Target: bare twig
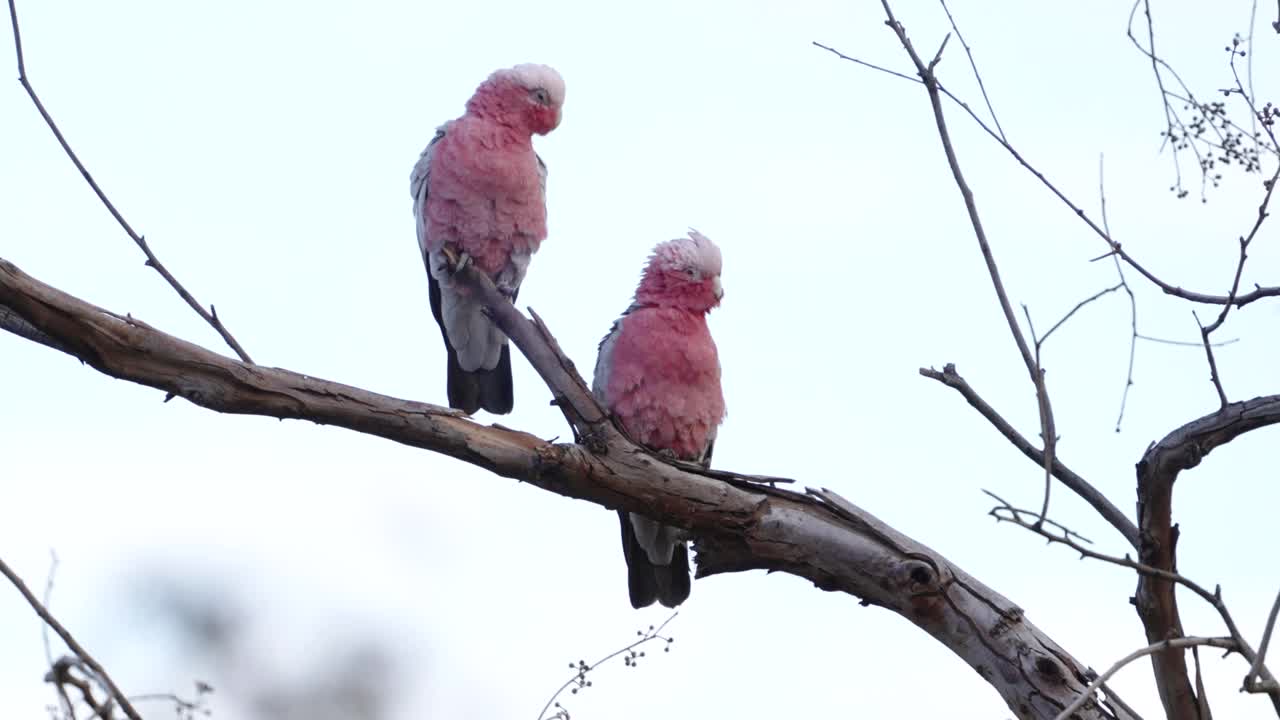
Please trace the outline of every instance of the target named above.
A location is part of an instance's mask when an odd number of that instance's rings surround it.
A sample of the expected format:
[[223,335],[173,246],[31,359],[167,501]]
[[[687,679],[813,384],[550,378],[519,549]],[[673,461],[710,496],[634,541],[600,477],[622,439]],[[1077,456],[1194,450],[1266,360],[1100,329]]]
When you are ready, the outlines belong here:
[[978,211],[974,195],[966,180],[953,145],[942,108],[941,93],[935,71],[950,34],[945,37],[933,59],[926,65],[915,49],[902,25],[897,21],[887,0],[881,0],[887,19],[886,23],[894,32],[911,59],[928,93],[939,137],[954,180],[961,194],[993,287],[1007,324],[1035,388],[1041,427],[1045,474],[1044,512],[1048,509],[1049,491],[1057,439],[1052,407],[1045,381],[1045,374],[1039,360],[1039,349],[1037,345],[1034,355],[1019,326],[1004,286]]
[[218,317],[216,310],[212,304],[207,311],[179,282],[161,262],[150,248],[144,237],[137,233],[112,203],[73,150],[37,94],[27,75],[16,8],[15,0],[9,0],[8,5],[15,45],[19,81],[66,154],[112,216],[146,256],[146,265],[155,269],[189,306],[199,314],[223,339],[244,363],[253,363],[251,359]]
[[965,41],[952,14],[944,0],[939,0],[954,32],[965,51],[982,95],[992,120],[1002,140],[1007,142],[1007,138],[1001,126],[985,88],[984,82],[975,61],[970,47]]
[[[587,674],[616,657],[623,656],[627,666],[634,666],[636,662],[644,653],[637,653],[635,649],[656,640],[665,641],[664,652],[668,652],[674,639],[662,634],[666,626],[679,614],[676,610],[657,627],[650,625],[647,631],[637,631],[639,639],[613,652],[590,664],[580,660],[569,665],[575,672],[548,700],[538,715],[538,720],[568,719],[568,713],[557,700],[567,689],[573,694],[593,684],[586,678]],[[548,715],[553,706],[558,709],[555,713]]]
[[1052,470],[1057,437],[1051,412],[1049,411],[1047,393],[1041,394],[1044,372],[1041,362],[1041,349],[1043,340],[1037,338],[1033,323],[1027,306],[1023,303],[1022,307],[1034,348],[1035,374],[1041,379],[1041,383],[1037,384],[1037,395],[1039,416],[1042,429],[1043,454],[1044,484],[1042,508],[1037,523],[1043,523],[1048,512],[1051,492]]
[[[1166,128],[1164,134],[1164,143],[1171,146],[1171,156],[1175,170],[1175,187],[1179,197],[1184,197],[1187,193],[1182,187],[1182,179],[1176,138],[1190,135],[1181,118],[1170,105],[1168,92],[1165,87],[1161,67],[1163,62],[1155,53],[1153,20],[1150,9],[1149,0],[1135,0],[1130,15],[1126,32],[1129,39],[1150,61],[1157,84],[1165,116]],[[1133,34],[1133,19],[1140,5],[1143,7],[1147,26],[1148,46],[1144,48]],[[1203,169],[1203,158],[1196,142],[1187,143],[1196,155],[1197,160]],[[1205,191],[1205,179],[1202,173],[1201,196],[1203,200]],[[1190,95],[1190,90],[1183,85],[1184,90]]]
[[811,41],[812,45],[829,52],[844,60],[888,74],[895,77],[915,83],[919,83],[923,82],[919,78],[913,77],[897,71],[891,70],[875,64],[856,58],[846,55],[839,51],[833,48],[816,41]]
[[1045,334],[1036,341],[1036,346],[1042,346],[1054,332],[1067,321],[1077,312],[1085,306],[1097,300],[1108,293],[1114,292],[1123,288],[1126,285],[1122,282],[1104,289],[1079,302],[1050,328]]
[[[1115,428],[1116,433],[1120,432],[1130,390],[1134,383],[1133,379],[1137,344],[1139,336],[1136,312],[1136,297],[1128,283],[1118,257],[1113,252],[1111,255],[1120,283],[1129,300],[1131,333],[1130,346],[1126,379]],[[1100,213],[1105,234],[1109,238],[1111,234],[1108,217],[1104,177],[1104,157],[1100,152],[1099,157],[1099,189]]]
[[[941,372],[930,368],[922,368],[918,371],[924,376],[938,381],[954,389],[1012,444],[1027,457],[1038,465],[1044,464],[1044,455],[983,399],[956,370],[954,364],[948,363]],[[1065,466],[1060,459],[1054,458],[1053,473],[1056,478],[1092,506],[1102,518],[1112,525],[1135,550],[1139,547],[1140,539],[1138,529],[1129,518],[1087,481]]]
[[1134,660],[1165,650],[1204,646],[1221,648],[1229,651],[1237,649],[1235,642],[1229,638],[1221,637],[1179,637],[1158,642],[1133,652],[1113,665],[1105,672],[1092,681],[1085,692],[1058,714],[1055,720],[1068,720],[1070,716],[1092,699],[1094,693],[1101,685]]
[[[1190,347],[1199,348],[1203,347],[1203,341],[1184,341],[1161,338],[1139,334],[1138,339],[1148,342],[1180,347]],[[1216,341],[1210,344],[1215,348],[1231,345],[1238,342],[1240,338],[1233,338],[1223,341]]]
[[[1164,281],[1143,266],[1121,247],[1099,223],[1092,219],[1084,209],[1073,201],[978,115],[970,106],[938,82],[937,90],[965,111],[980,128],[1007,152],[1026,170],[1038,179],[1043,186],[1062,202],[1098,236],[1108,245],[1108,252],[1104,257],[1114,254],[1166,294],[1200,304],[1218,305],[1231,304],[1238,309],[1264,298],[1280,297],[1280,286],[1255,286],[1254,290],[1232,298],[1189,290]],[[828,50],[840,58],[857,64],[917,83],[921,81],[844,54],[816,42],[815,46]]]
[[[1259,675],[1265,672],[1265,658],[1280,609],[1280,593],[1278,593],[1269,614],[1256,656],[1253,660],[1249,670],[1244,679],[1243,686],[1247,691],[1256,692],[1264,690],[1263,686],[1267,681],[1259,680]],[[1276,682],[1274,679],[1269,682],[1274,686]]]
[[0,558],[0,574],[4,575],[15,587],[45,624],[54,630],[72,652],[100,678],[114,700],[131,720],[142,720],[127,698],[120,690],[104,669],[76,640],[70,633],[45,607],[35,596],[21,579],[4,561]]
[[[1249,54],[1247,63],[1248,92],[1247,97],[1251,99],[1256,98],[1254,89],[1253,68],[1255,30],[1257,14],[1257,0],[1252,0],[1251,6],[1247,45]],[[1258,118],[1256,112],[1251,112],[1250,118],[1251,122],[1251,129],[1250,136],[1253,140],[1255,156],[1259,154],[1261,145],[1258,140],[1257,126]]]
[[[1000,504],[988,513],[998,521],[1011,523],[1043,537],[1051,544],[1062,544],[1079,553],[1083,557],[1130,569],[1142,575],[1157,578],[1181,585],[1200,597],[1218,613],[1230,637],[1236,644],[1240,655],[1251,664],[1250,674],[1245,677],[1244,688],[1252,692],[1264,692],[1273,687],[1276,682],[1264,663],[1265,645],[1255,654],[1243,635],[1226,605],[1219,585],[1212,591],[1176,572],[1134,561],[1128,554],[1121,557],[1100,553],[1079,543],[1089,541],[1068,528],[1051,520],[1046,524],[1057,529],[1058,533],[1048,531],[1038,520],[1034,522],[1027,519],[1037,517],[1034,511],[1018,508],[994,493],[982,490]],[[1261,676],[1262,681],[1251,681],[1250,676]],[[1276,602],[1280,608],[1280,596]],[[1263,642],[1269,638],[1264,634]]]
[[1197,314],[1193,310],[1192,312],[1200,331],[1204,348],[1211,373],[1211,381],[1217,393],[1220,403],[1220,407],[1225,408],[1229,403],[1221,381],[1212,347],[1210,343],[1209,336],[1211,330],[1207,328],[1201,323]]
[[[57,554],[51,548],[50,553],[50,566],[46,581],[43,598],[43,603],[46,609],[51,607],[51,601],[54,582],[59,561]],[[63,683],[53,682],[55,688],[66,715],[71,720],[76,720],[74,705],[67,693]],[[54,667],[55,662],[53,657],[47,623],[41,623],[41,639],[46,663],[50,668]]]

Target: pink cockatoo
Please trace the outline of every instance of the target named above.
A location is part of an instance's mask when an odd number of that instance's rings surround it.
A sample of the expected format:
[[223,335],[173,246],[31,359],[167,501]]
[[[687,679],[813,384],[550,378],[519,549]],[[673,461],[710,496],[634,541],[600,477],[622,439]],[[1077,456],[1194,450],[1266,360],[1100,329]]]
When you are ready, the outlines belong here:
[[[593,395],[635,441],[664,454],[709,466],[717,429],[725,415],[718,355],[705,315],[721,301],[721,253],[715,244],[694,230],[688,237],[659,243],[650,257],[632,303],[601,342],[593,382]],[[686,537],[683,531],[653,521],[641,515],[619,511],[622,541],[627,566],[630,601],[637,610],[656,601],[673,608],[688,598],[691,585]]]
[[498,415],[510,412],[514,403],[508,338],[483,314],[481,305],[453,281],[444,250],[450,247],[461,259],[485,272],[506,296],[514,302],[532,256],[547,235],[545,192],[546,166],[532,148],[532,134],[544,135],[558,127],[566,89],[558,71],[545,65],[525,64],[493,72],[473,93],[462,116],[439,127],[412,170],[411,185],[418,240],[428,270],[431,311],[441,329],[447,352],[447,393],[451,407],[472,413],[481,408]]

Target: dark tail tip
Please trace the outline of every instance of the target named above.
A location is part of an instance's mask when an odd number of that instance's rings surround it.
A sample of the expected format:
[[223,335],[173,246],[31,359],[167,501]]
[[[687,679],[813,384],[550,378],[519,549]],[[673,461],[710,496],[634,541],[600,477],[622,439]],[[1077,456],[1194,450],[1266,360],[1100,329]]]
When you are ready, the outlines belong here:
[[470,372],[463,370],[458,363],[455,351],[449,347],[447,390],[450,407],[474,414],[479,408],[498,415],[510,413],[513,407],[513,387],[509,346],[504,345],[497,366],[492,370],[478,370]]
[[623,549],[628,569],[628,582],[629,598],[633,608],[640,609],[658,602],[669,608],[674,608],[687,600],[691,591],[691,579],[689,571],[687,543],[681,543],[675,547],[671,564],[664,566],[652,564],[636,538],[627,512],[619,511]]

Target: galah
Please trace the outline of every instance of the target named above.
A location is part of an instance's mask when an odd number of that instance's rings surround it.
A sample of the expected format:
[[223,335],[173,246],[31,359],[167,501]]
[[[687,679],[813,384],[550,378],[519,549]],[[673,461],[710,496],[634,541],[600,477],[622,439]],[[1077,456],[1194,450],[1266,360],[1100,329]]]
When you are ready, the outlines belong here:
[[[650,257],[632,303],[601,342],[593,379],[593,395],[631,438],[648,448],[673,457],[709,466],[717,429],[725,415],[718,354],[705,317],[722,300],[720,250],[714,243],[694,230],[686,237],[658,244]],[[619,511],[622,538],[631,605],[637,609],[657,602],[673,608],[688,598],[691,585],[686,536],[680,529],[662,525],[639,514]]]
[[447,392],[450,406],[471,413],[481,408],[498,415],[511,412],[513,401],[510,352],[506,336],[482,313],[482,306],[455,282],[444,250],[451,249],[462,264],[471,263],[490,277],[501,292],[514,302],[531,258],[547,235],[545,192],[546,166],[532,148],[532,134],[545,135],[559,126],[565,89],[559,72],[545,65],[525,64],[496,71],[477,87],[461,117],[443,124],[421,154],[410,176],[418,241],[428,271],[431,308],[447,349]]

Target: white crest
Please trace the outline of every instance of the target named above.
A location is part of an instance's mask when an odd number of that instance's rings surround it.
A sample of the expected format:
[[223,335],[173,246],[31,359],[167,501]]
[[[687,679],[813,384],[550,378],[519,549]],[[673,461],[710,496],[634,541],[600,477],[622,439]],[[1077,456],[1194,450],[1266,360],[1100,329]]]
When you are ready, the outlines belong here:
[[554,106],[562,106],[565,98],[565,86],[563,78],[555,69],[547,65],[527,63],[496,71],[489,78],[506,77],[511,78],[524,87],[530,89],[541,88],[547,91]]
[[655,262],[671,269],[693,268],[705,275],[716,276],[720,275],[722,270],[722,257],[718,246],[708,238],[691,228],[687,237],[666,241],[655,247],[651,262]]

